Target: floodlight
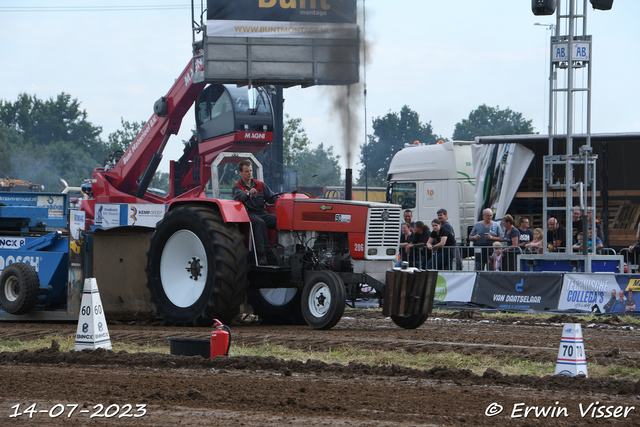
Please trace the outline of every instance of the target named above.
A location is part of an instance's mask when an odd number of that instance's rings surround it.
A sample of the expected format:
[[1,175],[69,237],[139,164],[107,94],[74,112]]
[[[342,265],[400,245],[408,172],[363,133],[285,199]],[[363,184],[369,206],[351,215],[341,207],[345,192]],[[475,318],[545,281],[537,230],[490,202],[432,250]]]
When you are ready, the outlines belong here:
[[613,0],[590,0],[591,3],[594,9],[603,10],[609,10],[612,8]]
[[532,0],[532,10],[535,15],[554,15],[556,8],[556,0]]

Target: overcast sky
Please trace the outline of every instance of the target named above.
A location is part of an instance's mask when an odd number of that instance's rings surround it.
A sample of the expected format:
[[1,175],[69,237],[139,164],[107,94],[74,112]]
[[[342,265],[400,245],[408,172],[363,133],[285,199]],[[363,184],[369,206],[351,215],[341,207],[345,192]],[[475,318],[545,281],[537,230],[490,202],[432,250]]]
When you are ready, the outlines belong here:
[[[481,104],[511,109],[532,120],[536,132],[547,133],[548,27],[534,26],[535,22],[555,23],[555,17],[538,17],[531,13],[531,0],[397,0],[358,0],[359,24],[367,42],[366,86],[366,122],[362,100],[358,105],[359,112],[357,146],[365,141],[365,122],[368,133],[372,133],[372,120],[389,112],[398,112],[404,104],[416,111],[424,123],[431,122],[434,133],[450,139],[455,125]],[[44,99],[66,92],[81,102],[90,122],[103,128],[102,138],[120,128],[120,120],[135,121],[148,120],[152,114],[153,103],[167,92],[191,57],[191,2],[187,0],[68,0],[3,0],[0,4],[0,99],[13,101],[23,92]],[[592,132],[640,132],[640,95],[638,43],[640,39],[640,0],[616,0],[611,11],[595,11],[588,7],[588,34],[593,35],[592,58]],[[285,89],[285,113],[300,118],[312,142],[335,146],[335,151],[346,158],[338,119],[332,114],[331,93],[324,87],[304,88]],[[160,170],[168,171],[166,160],[179,158],[182,151],[181,139],[187,139],[195,121],[191,111],[183,122],[180,135],[171,140]],[[350,167],[360,168],[356,156]]]

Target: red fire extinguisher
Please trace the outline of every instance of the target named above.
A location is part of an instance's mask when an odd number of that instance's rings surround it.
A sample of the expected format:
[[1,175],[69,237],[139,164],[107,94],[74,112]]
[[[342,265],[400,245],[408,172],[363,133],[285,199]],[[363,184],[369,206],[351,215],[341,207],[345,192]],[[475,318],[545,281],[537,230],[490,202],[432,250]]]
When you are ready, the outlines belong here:
[[231,342],[231,335],[230,330],[228,326],[224,325],[218,320],[214,318],[214,324],[213,327],[217,328],[211,334],[210,357],[212,358],[221,355],[228,355],[229,350]]

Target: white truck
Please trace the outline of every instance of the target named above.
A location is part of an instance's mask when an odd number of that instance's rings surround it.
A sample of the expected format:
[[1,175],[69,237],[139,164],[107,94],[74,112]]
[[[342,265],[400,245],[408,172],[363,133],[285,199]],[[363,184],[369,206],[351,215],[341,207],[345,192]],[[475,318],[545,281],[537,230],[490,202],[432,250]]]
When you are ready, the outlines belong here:
[[468,226],[475,225],[475,179],[472,158],[472,141],[453,141],[429,145],[419,144],[407,145],[394,156],[389,167],[388,176],[387,200],[412,211],[414,220],[420,220],[428,224],[437,216],[437,211],[444,207],[448,213],[448,219],[455,231],[457,241],[468,238]]
[[470,229],[479,219],[481,209],[486,207],[493,210],[497,220],[506,214],[520,184],[534,156],[533,152],[520,144],[514,143],[480,144],[475,141],[452,141],[428,145],[416,143],[412,145],[408,144],[393,157],[388,172],[387,200],[412,211],[414,220],[420,220],[428,224],[437,216],[437,211],[441,208],[447,209],[449,221],[454,229],[457,242],[463,242],[467,239]]

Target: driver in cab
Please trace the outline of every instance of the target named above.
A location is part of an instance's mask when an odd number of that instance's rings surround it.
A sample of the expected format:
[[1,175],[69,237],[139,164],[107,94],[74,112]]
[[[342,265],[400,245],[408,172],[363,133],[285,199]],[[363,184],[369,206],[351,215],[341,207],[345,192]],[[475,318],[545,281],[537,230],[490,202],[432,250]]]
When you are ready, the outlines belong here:
[[239,173],[241,178],[232,188],[233,199],[242,202],[246,209],[252,224],[259,265],[266,265],[266,248],[269,244],[267,227],[276,230],[276,216],[267,212],[265,206],[265,201],[275,196],[268,186],[261,181],[253,179],[253,171],[251,161],[244,160],[239,163]]

